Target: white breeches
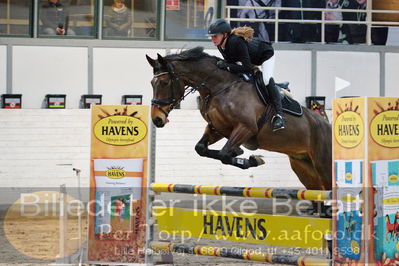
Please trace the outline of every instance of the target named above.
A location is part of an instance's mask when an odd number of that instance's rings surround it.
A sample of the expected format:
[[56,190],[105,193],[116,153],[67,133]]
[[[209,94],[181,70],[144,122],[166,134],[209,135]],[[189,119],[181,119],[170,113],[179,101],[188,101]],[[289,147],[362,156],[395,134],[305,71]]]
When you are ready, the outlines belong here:
[[261,66],[261,70],[262,70],[264,84],[267,86],[269,83],[270,78],[274,77],[273,76],[275,61],[275,59],[274,54],[273,56],[264,62],[263,63]]

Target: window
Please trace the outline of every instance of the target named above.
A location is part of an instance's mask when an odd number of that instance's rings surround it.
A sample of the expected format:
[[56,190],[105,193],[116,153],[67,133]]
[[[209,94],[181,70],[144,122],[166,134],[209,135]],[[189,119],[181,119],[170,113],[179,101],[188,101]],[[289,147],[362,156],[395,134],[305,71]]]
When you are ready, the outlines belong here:
[[0,35],[29,35],[30,33],[29,19],[30,15],[30,1],[22,0],[0,0]]
[[216,17],[219,1],[215,0],[166,0],[165,31],[165,39],[207,39],[206,32],[209,25]]
[[95,0],[41,0],[39,3],[39,28],[38,32],[39,36],[60,36],[64,35],[69,36],[79,36],[94,37],[96,32],[94,15],[95,11]]
[[157,38],[159,34],[157,30],[158,21],[157,20],[157,3],[160,1],[154,0],[141,1],[135,0],[104,0],[103,15],[103,38]]

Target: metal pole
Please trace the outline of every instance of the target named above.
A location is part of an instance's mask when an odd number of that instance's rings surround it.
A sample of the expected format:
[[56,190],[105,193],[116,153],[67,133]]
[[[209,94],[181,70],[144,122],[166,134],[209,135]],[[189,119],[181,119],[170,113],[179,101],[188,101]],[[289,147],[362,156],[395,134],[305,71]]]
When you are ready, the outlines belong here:
[[12,81],[13,75],[13,46],[12,44],[8,44],[7,47],[7,53],[6,68],[7,66],[6,75],[6,93],[11,94],[12,94],[13,88],[13,79]]
[[325,44],[325,13],[326,12],[322,11],[322,16],[321,31],[321,43],[324,44]]
[[38,36],[38,27],[39,29],[38,14],[39,16],[38,7],[39,3],[38,0],[34,0],[33,3],[32,9],[33,19],[33,30],[32,28],[33,34],[33,38],[37,38]]
[[103,36],[103,3],[104,5],[103,0],[99,0],[98,3],[98,34],[97,38],[101,40]]
[[159,1],[160,4],[159,4],[158,8],[160,8],[160,19],[159,23],[160,37],[160,41],[164,41],[165,39],[165,33],[166,15],[166,1]]
[[79,204],[83,204],[81,190],[81,180],[80,176],[81,170],[76,168],[73,168],[73,171],[75,171],[77,179],[78,191],[78,198],[79,202],[78,209],[78,233],[79,253],[79,266],[82,265],[83,256],[82,237],[82,228],[81,209],[81,205]]
[[274,40],[275,38],[275,43],[278,43],[278,30],[279,26],[278,28],[279,24],[279,9],[277,8],[275,12],[275,36]]
[[7,1],[7,13],[6,17],[8,22],[7,25],[7,34],[10,34],[10,25],[11,21],[10,12],[11,6],[10,8],[11,3],[10,2],[12,1],[8,0]]
[[59,240],[59,257],[61,261],[62,262],[66,263],[66,249],[67,229],[67,222],[66,203],[67,205],[66,198],[66,185],[64,184],[60,186],[60,195],[59,202],[60,208],[59,213],[60,217],[59,222],[60,231]]
[[372,0],[367,0],[367,4],[366,6],[367,12],[366,19],[368,23],[367,24],[367,44],[370,45],[372,44],[371,36],[372,22]]

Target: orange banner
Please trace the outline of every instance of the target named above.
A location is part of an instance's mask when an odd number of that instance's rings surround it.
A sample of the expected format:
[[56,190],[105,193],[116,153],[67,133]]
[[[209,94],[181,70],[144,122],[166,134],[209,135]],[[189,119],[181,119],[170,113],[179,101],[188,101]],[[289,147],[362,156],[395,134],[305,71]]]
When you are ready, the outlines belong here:
[[335,249],[334,262],[343,262],[347,265],[399,265],[399,98],[387,97],[363,97],[361,98],[351,98],[335,99],[333,111],[334,131],[334,188],[337,211],[334,216]]
[[92,107],[91,156],[91,166],[89,218],[88,239],[88,261],[99,263],[145,263],[146,254],[144,254],[146,239],[146,213],[148,178],[149,128],[148,118],[149,110],[147,106],[132,105],[124,106],[107,106],[100,105]]

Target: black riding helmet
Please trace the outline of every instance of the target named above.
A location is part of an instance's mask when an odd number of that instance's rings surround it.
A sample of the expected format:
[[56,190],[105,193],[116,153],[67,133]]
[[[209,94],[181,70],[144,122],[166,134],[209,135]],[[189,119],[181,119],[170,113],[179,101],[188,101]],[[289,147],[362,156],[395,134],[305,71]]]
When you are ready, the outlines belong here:
[[230,25],[226,20],[222,19],[218,19],[208,27],[208,35],[211,36],[221,33],[230,33],[231,31],[232,30]]

